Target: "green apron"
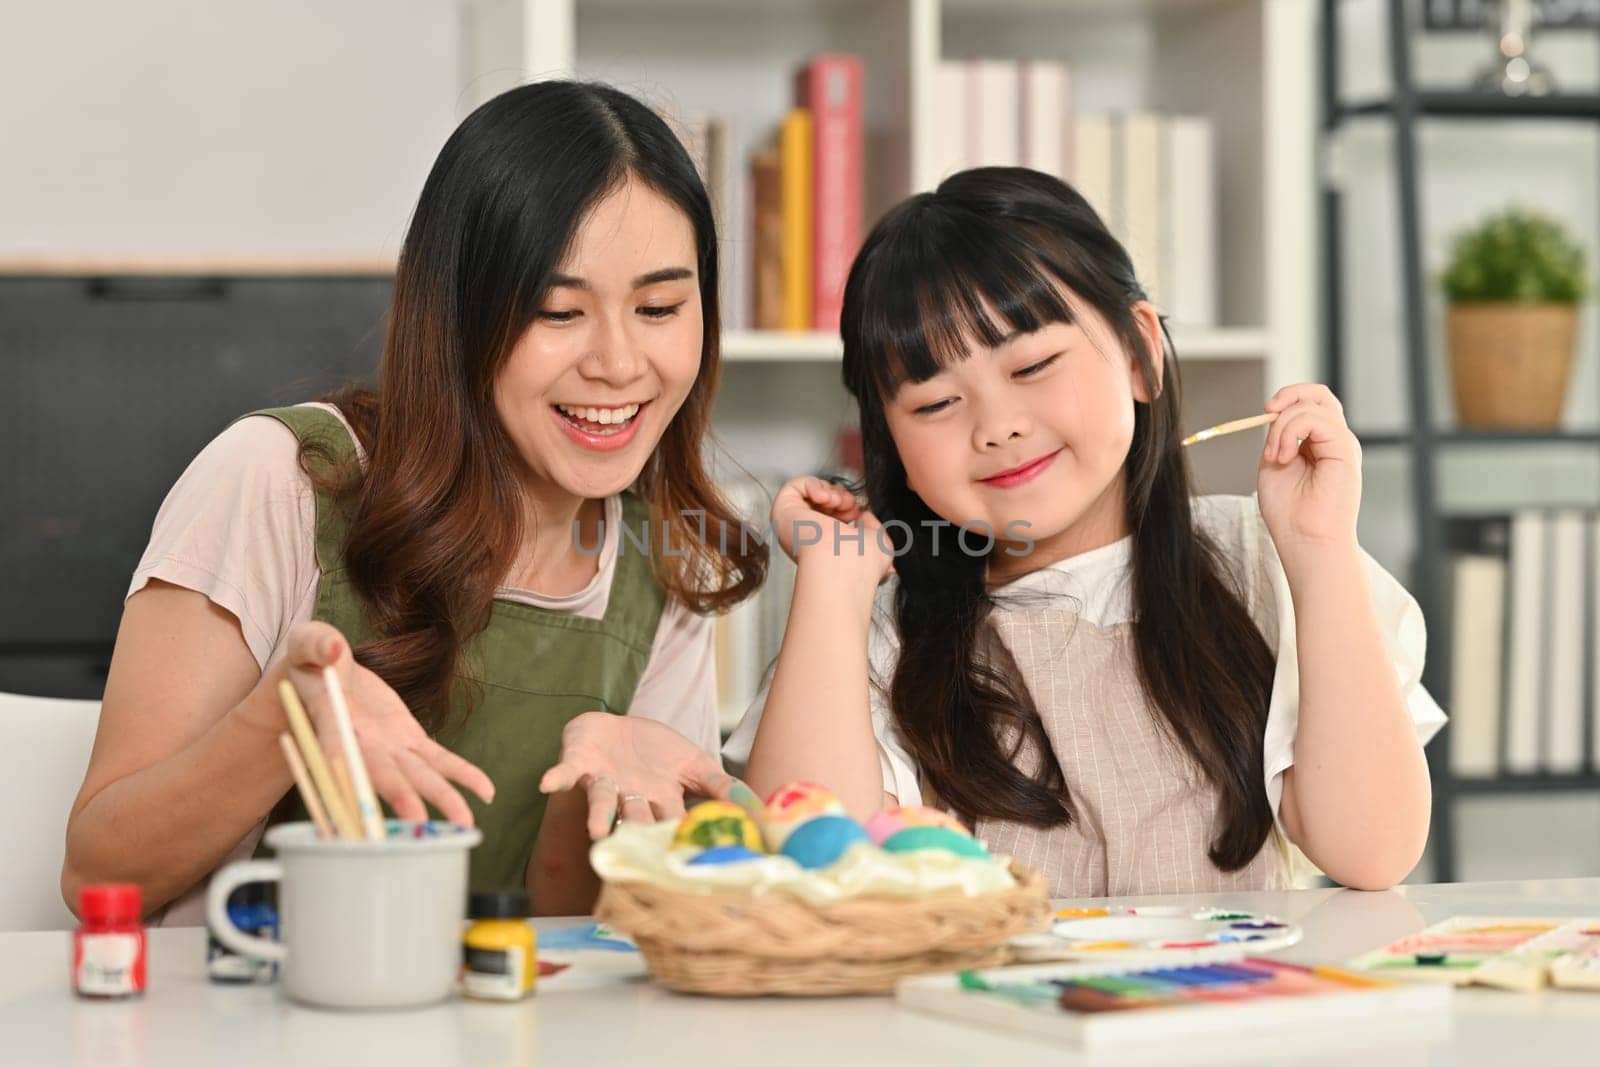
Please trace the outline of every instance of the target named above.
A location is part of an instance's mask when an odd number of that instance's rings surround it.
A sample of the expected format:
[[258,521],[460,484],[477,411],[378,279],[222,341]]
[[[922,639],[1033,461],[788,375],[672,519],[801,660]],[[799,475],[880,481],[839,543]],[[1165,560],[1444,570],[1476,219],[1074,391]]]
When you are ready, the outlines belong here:
[[[664,605],[664,593],[654,577],[645,544],[649,511],[631,492],[622,496],[624,531],[619,531],[617,561],[604,618],[591,619],[503,599],[494,600],[489,626],[465,643],[456,673],[476,699],[464,720],[456,706],[435,740],[482,769],[496,786],[492,805],[461,789],[484,836],[469,861],[472,890],[522,887],[547,800],[537,787],[542,775],[559,760],[563,726],[579,714],[596,709],[626,715],[647,662]],[[373,636],[361,598],[348,579],[344,558],[349,505],[319,491],[317,497],[316,559],[321,573],[314,618],[335,626],[357,647]],[[293,407],[255,412],[278,419],[303,442],[314,438],[341,466],[357,462],[354,444],[341,421],[325,408]],[[271,822],[307,817],[293,790],[274,812]]]

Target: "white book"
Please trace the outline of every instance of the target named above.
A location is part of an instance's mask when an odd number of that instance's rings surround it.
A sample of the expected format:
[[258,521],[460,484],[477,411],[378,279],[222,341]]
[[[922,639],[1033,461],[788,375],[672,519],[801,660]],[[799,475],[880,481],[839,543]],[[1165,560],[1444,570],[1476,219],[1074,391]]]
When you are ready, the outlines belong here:
[[1071,183],[1095,210],[1105,225],[1115,234],[1121,228],[1121,213],[1117,202],[1116,191],[1112,118],[1106,114],[1074,116]]
[[1070,128],[1069,68],[1065,63],[1046,61],[1024,61],[1020,68],[1021,102],[1021,136],[1020,155],[1021,165],[1058,177],[1065,176]]
[[1590,601],[1589,624],[1585,646],[1587,659],[1593,671],[1590,688],[1591,754],[1591,767],[1600,772],[1600,514],[1592,514],[1590,530]]
[[967,117],[973,166],[1016,166],[1020,160],[1019,139],[1019,84],[1017,63],[1006,60],[975,60],[970,62]]
[[968,153],[967,76],[966,64],[958,61],[940,61],[936,73],[936,85],[939,114],[937,129],[937,178],[941,180],[970,166]]
[[1531,511],[1520,511],[1512,519],[1510,559],[1509,628],[1506,699],[1506,771],[1517,774],[1535,773],[1540,769],[1543,698],[1546,598],[1547,519],[1542,513]]
[[1211,327],[1217,322],[1216,251],[1217,202],[1213,124],[1209,119],[1185,116],[1167,119],[1164,177],[1165,225],[1162,229],[1167,312],[1176,324]]
[[1490,777],[1498,771],[1504,646],[1504,615],[1507,568],[1505,559],[1487,555],[1466,554],[1455,557],[1452,568],[1454,589],[1450,714],[1451,720],[1451,770],[1463,777]]
[[1163,197],[1164,121],[1161,116],[1149,113],[1131,113],[1121,118],[1116,165],[1122,212],[1120,239],[1132,258],[1135,271],[1152,302],[1164,313],[1169,310],[1167,285],[1162,265],[1162,235],[1165,224]]
[[1586,514],[1580,511],[1562,511],[1553,516],[1551,523],[1550,591],[1546,624],[1548,668],[1547,727],[1543,735],[1543,769],[1555,773],[1576,773],[1584,766],[1584,736],[1586,668],[1587,555],[1588,524]]
[[[719,726],[729,731],[739,722],[756,693],[765,663],[762,656],[762,619],[760,598],[759,594],[744,600],[715,621],[715,648]],[[732,506],[753,528],[752,537],[766,528],[769,504],[760,483],[751,478],[740,478],[720,486]],[[737,533],[730,530],[730,546]]]

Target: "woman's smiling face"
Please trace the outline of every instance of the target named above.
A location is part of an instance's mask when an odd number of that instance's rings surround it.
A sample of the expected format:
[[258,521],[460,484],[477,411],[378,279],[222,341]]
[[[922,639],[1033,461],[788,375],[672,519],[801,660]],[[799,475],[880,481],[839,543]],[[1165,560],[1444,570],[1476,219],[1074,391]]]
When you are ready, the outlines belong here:
[[[1133,437],[1135,403],[1150,400],[1137,360],[1128,354],[1102,317],[1067,293],[1078,322],[1053,322],[1031,333],[1017,333],[993,348],[973,344],[966,359],[954,362],[924,382],[906,382],[885,405],[887,422],[912,490],[942,519],[979,531],[990,530],[1003,541],[1057,542],[1052,559],[1114,540],[1125,532],[1123,469]],[[1147,304],[1134,309],[1141,331],[1158,322]]]
[[705,337],[692,221],[672,202],[631,178],[601,198],[585,216],[538,312],[515,345],[496,378],[493,397],[499,418],[533,477],[549,488],[589,500],[622,492],[634,482],[693,386],[699,369]]

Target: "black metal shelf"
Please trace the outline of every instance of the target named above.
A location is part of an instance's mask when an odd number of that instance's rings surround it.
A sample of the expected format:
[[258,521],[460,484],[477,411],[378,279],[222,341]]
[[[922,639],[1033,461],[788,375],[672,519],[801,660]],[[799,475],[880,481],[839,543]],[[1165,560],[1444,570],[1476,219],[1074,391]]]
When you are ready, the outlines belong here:
[[[1409,105],[1414,114],[1420,117],[1497,119],[1505,118],[1600,121],[1600,94],[1580,93],[1514,97],[1483,93],[1450,91],[1419,91],[1411,94]],[[1353,118],[1378,117],[1396,117],[1402,103],[1395,97],[1354,103],[1343,103],[1332,109],[1328,119],[1331,128]]]
[[[1408,496],[1418,546],[1409,584],[1428,624],[1430,638],[1422,685],[1447,704],[1451,674],[1447,517],[1439,489],[1439,467],[1444,453],[1470,447],[1600,446],[1600,429],[1498,432],[1439,425],[1433,407],[1435,369],[1421,225],[1419,166],[1419,127],[1433,119],[1600,121],[1600,94],[1589,92],[1516,98],[1473,91],[1421,90],[1415,84],[1412,65],[1413,31],[1408,15],[1417,6],[1409,0],[1385,0],[1384,7],[1391,95],[1379,100],[1344,102],[1339,88],[1339,1],[1321,0],[1321,133],[1329,140],[1351,119],[1382,119],[1393,138],[1398,221],[1395,233],[1401,263],[1405,414],[1412,430],[1357,432],[1364,446],[1397,449],[1410,460]],[[1430,845],[1438,881],[1455,880],[1455,801],[1461,797],[1600,790],[1600,767],[1577,774],[1502,775],[1480,779],[1455,779],[1446,744],[1433,744],[1426,751],[1436,790]],[[1325,169],[1321,189],[1323,345],[1328,385],[1341,394],[1345,383],[1341,234],[1347,226],[1343,196],[1332,171]]]
[[1536,774],[1504,774],[1494,777],[1453,777],[1447,788],[1459,795],[1475,796],[1484,795],[1520,795],[1542,793],[1577,792],[1600,789],[1600,775],[1591,771],[1565,774],[1542,773]]
[[[1537,446],[1546,445],[1577,445],[1600,446],[1600,430],[1506,431],[1475,429],[1461,429],[1437,432],[1432,435],[1431,442],[1437,445],[1457,447],[1515,445]],[[1357,436],[1363,447],[1393,447],[1410,446],[1415,443],[1415,434],[1403,431],[1358,432]]]

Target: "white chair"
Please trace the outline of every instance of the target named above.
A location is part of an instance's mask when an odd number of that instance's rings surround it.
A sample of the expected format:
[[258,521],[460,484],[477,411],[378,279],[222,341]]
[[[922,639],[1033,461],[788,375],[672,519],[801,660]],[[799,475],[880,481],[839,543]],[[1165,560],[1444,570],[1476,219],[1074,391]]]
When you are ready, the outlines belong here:
[[67,816],[84,777],[101,710],[99,701],[60,699],[0,693],[0,816],[8,823],[0,838],[8,869],[0,878],[0,930],[67,929],[77,924],[61,897],[60,876],[64,853]]

